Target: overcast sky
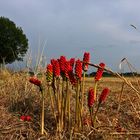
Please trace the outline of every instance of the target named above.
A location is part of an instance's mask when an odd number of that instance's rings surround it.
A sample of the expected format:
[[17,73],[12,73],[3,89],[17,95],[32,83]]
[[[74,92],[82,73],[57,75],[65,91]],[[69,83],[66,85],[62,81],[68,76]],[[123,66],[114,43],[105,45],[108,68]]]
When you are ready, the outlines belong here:
[[[140,71],[140,0],[75,0],[0,0],[0,16],[8,17],[11,20],[15,22],[17,26],[21,27],[29,40],[30,48],[34,55],[37,53],[38,47],[42,48],[45,44],[44,57],[46,55],[48,62],[50,58],[56,58],[61,55],[65,55],[69,58],[71,57],[82,58],[85,51],[89,51],[91,54],[91,62],[96,63],[104,62],[109,67],[114,70],[118,70],[118,65],[121,59],[125,57]],[[129,25],[132,24],[136,26],[137,30]]]

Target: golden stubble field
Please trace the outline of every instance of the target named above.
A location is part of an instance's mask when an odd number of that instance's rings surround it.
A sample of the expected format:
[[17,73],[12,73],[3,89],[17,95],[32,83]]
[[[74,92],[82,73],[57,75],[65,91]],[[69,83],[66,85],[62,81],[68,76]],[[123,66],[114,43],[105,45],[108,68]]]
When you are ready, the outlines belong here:
[[[37,87],[36,87],[28,82],[29,76],[25,73],[12,73],[5,71],[1,71],[0,74],[0,135],[0,140],[14,140],[18,139],[23,140],[32,140],[58,139],[58,138],[55,132],[56,131],[55,122],[52,114],[51,109],[49,102],[49,98],[46,92],[45,99],[45,125],[46,135],[41,137],[40,132],[40,95]],[[75,134],[70,137],[69,133],[64,131],[62,139],[86,139],[109,140],[120,139],[125,140],[123,139],[132,140],[139,140],[140,136],[140,100],[138,94],[130,87],[124,83],[121,79],[114,77],[109,78],[103,77],[98,85],[97,94],[98,96],[104,88],[107,87],[110,89],[109,97],[108,95],[106,102],[101,106],[97,115],[96,127],[91,129],[90,125],[89,114],[87,106],[87,93],[89,88],[94,86],[94,82],[93,77],[89,77],[91,78],[86,78],[85,86],[84,101],[84,117],[86,121],[83,124],[84,126],[81,132]],[[136,78],[132,77],[133,78],[125,78],[130,81],[131,81],[132,85],[140,92],[139,82],[140,78]],[[31,115],[31,121],[27,122],[20,120],[21,115]],[[75,98],[74,92],[70,89],[71,94],[73,94],[71,99]],[[45,85],[45,80],[42,78],[44,81],[44,87]],[[73,107],[71,110],[74,111]],[[73,101],[71,101],[72,105]]]

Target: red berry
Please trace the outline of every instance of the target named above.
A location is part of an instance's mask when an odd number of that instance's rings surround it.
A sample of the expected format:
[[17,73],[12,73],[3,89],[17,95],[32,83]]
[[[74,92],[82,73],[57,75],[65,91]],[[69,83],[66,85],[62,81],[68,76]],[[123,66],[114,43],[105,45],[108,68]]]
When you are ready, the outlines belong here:
[[21,117],[20,115],[20,120],[25,121],[26,120],[26,116],[22,115]]
[[36,78],[38,77],[32,76],[34,77],[30,77],[29,82],[35,85],[40,86],[41,86],[41,81]]
[[101,63],[98,65],[102,68],[98,68],[98,69],[95,76],[95,80],[98,81],[102,78],[102,75],[104,70],[105,64],[104,63]]
[[86,52],[84,54],[83,61],[87,63],[83,63],[83,70],[86,71],[88,70],[88,64],[86,64],[89,63],[90,59],[90,53]]
[[31,116],[26,116],[26,121],[31,121]]
[[75,67],[75,72],[77,79],[80,79],[81,81],[82,75],[82,64],[79,58],[76,62]]
[[94,101],[94,92],[93,88],[91,88],[88,93],[88,106],[89,108],[93,107]]
[[101,103],[105,101],[107,97],[107,96],[109,93],[109,89],[108,88],[104,88],[101,94],[99,99],[99,103]]

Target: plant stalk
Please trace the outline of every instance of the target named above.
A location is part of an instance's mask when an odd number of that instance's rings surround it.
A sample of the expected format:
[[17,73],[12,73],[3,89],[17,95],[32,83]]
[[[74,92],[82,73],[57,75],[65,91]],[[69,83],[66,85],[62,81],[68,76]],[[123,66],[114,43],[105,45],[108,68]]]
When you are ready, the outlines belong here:
[[93,122],[92,126],[95,127],[96,117],[101,104],[102,103],[99,103],[96,111],[93,118]]
[[83,114],[83,109],[84,97],[84,92],[85,80],[85,72],[84,70],[83,75],[82,87],[82,91],[81,95],[82,93],[81,98],[81,117]]
[[75,112],[75,121],[76,129],[78,127],[79,129],[79,92],[80,90],[79,81],[78,79],[77,85],[76,98]]
[[98,81],[95,81],[94,90],[94,101],[96,101],[97,97],[97,87]]
[[42,96],[42,101],[41,105],[42,103],[41,107],[42,105],[41,118],[41,134],[44,134],[44,92],[45,91],[41,90]]

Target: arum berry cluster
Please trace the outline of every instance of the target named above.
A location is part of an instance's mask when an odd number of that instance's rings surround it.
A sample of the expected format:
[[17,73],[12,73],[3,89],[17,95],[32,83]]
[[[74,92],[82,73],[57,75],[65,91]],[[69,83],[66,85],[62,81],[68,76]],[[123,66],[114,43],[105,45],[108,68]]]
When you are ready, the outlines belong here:
[[94,89],[92,88],[90,88],[88,94],[88,106],[90,110],[93,106],[94,104]]
[[21,117],[20,115],[20,120],[25,121],[31,121],[31,116],[26,116],[22,115]]
[[48,64],[46,70],[47,68],[46,73],[46,78],[47,82],[52,82],[53,78],[53,65],[52,64]]
[[105,65],[104,63],[101,63],[99,64],[100,68],[98,68],[98,69],[95,76],[95,81],[97,81],[101,80],[104,69]]
[[[45,73],[47,84],[42,84],[42,80],[38,80],[40,79],[36,76],[33,76],[29,78],[29,82],[33,84],[38,87],[39,87],[42,97],[41,105],[42,109],[41,114],[41,134],[44,134],[44,125],[45,116],[44,118],[45,102],[45,92],[46,94],[49,102],[51,106],[52,113],[55,119],[57,132],[61,133],[64,131],[70,131],[74,126],[74,131],[80,131],[83,127],[83,118],[85,118],[85,114],[84,110],[88,107],[85,106],[88,106],[90,114],[91,122],[92,126],[94,126],[95,121],[98,110],[103,101],[104,103],[109,92],[108,88],[103,89],[102,93],[98,97],[97,94],[97,83],[101,80],[105,66],[105,64],[104,63],[100,63],[95,76],[93,79],[94,81],[94,85],[93,87],[89,89],[88,93],[85,92],[86,72],[87,72],[89,68],[90,58],[90,54],[89,52],[85,52],[83,56],[83,60],[73,58],[67,59],[66,56],[60,56],[60,58],[56,59],[52,58],[50,62],[46,67],[46,73]],[[22,120],[28,120],[23,117]],[[47,91],[43,89],[47,87]],[[95,111],[94,108],[97,107]],[[88,99],[86,98],[88,95]]]
[[[95,124],[97,113],[101,104],[106,101],[107,95],[108,95],[110,90],[108,88],[104,88],[102,92],[98,98],[98,103],[97,100],[97,85],[98,81],[102,78],[102,76],[104,69],[105,65],[104,63],[100,63],[99,66],[100,66],[97,71],[95,77],[95,81],[94,90],[93,88],[89,89],[88,98],[88,105],[90,113],[91,121],[93,128],[95,125]],[[97,108],[94,114],[93,111],[95,102],[97,104]]]
[[30,76],[29,82],[35,85],[40,87],[41,85],[41,81],[35,76],[31,77]]
[[75,67],[75,72],[77,79],[81,80],[82,76],[82,63],[79,58],[76,62]]
[[83,65],[83,70],[86,71],[88,70],[88,64],[90,60],[90,53],[89,52],[85,52],[84,54],[83,61],[84,62]]
[[42,82],[35,76],[31,76],[33,77],[30,77],[29,82],[39,87],[42,97],[41,108],[42,106],[41,117],[41,134],[44,134],[44,91],[42,86]]

